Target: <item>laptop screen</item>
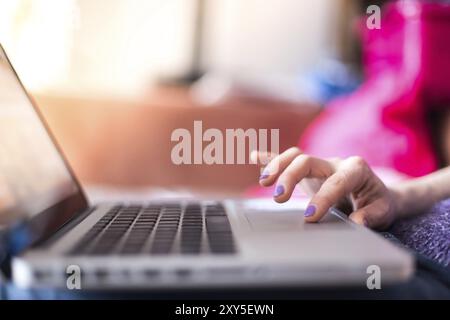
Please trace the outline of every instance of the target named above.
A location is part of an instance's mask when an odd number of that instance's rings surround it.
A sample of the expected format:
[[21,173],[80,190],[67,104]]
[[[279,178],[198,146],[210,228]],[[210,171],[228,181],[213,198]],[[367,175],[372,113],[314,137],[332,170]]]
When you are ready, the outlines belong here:
[[[16,221],[33,218],[39,214],[64,202],[80,192],[77,182],[73,178],[68,168],[27,95],[0,45],[0,225],[4,226]],[[51,214],[47,214],[45,223],[55,226],[64,222],[67,214],[60,210]],[[59,223],[54,223],[52,215],[59,215],[58,219]],[[73,209],[77,206],[68,206]]]

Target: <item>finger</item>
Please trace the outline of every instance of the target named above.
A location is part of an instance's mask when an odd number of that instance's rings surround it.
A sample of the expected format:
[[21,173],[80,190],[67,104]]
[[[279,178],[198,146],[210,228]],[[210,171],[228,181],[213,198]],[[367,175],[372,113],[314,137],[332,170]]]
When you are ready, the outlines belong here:
[[292,161],[280,175],[277,181],[277,186],[275,190],[276,192],[281,190],[285,192],[275,194],[275,201],[280,202],[285,202],[290,198],[297,184],[304,178],[324,178],[333,174],[333,168],[329,162],[325,160],[309,156],[310,155],[300,154]]
[[383,216],[388,209],[385,202],[381,200],[377,200],[355,211],[348,216],[354,222],[360,225],[363,225],[369,228],[376,229],[382,229],[388,226],[389,222]]
[[250,155],[250,159],[252,163],[257,164],[264,166],[266,166],[271,160],[277,156],[277,154],[276,153],[253,150]]
[[310,197],[311,197],[318,191],[325,180],[324,178],[308,178],[302,180],[298,182],[298,186],[304,193]]
[[305,220],[308,222],[317,222],[326,214],[329,209],[343,198],[352,192],[357,190],[364,184],[367,177],[366,170],[368,168],[364,160],[358,157],[351,157],[342,162],[337,172],[325,180],[317,193],[313,197],[305,212]]
[[367,226],[365,227],[370,227],[369,224],[369,215],[367,211],[366,207],[356,210],[355,211],[349,215],[349,219],[350,219],[357,224]]
[[260,184],[264,186],[269,186],[273,184],[276,180],[282,171],[301,153],[300,149],[294,147],[290,148],[281,154],[272,159],[263,171],[260,177]]

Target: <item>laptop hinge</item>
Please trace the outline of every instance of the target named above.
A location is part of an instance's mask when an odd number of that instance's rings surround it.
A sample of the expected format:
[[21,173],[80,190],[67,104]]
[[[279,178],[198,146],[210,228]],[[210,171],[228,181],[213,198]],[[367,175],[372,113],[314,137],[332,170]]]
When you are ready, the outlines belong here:
[[74,215],[76,216],[64,224],[49,237],[40,240],[33,244],[32,248],[40,247],[40,248],[44,247],[48,247],[52,245],[64,235],[71,230],[80,223],[97,208],[94,206],[86,209],[80,214]]

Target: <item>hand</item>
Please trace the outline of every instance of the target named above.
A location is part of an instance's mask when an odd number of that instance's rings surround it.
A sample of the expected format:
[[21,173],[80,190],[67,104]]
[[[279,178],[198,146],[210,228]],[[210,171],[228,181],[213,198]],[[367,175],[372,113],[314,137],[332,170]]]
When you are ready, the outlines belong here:
[[349,217],[354,222],[372,228],[382,229],[386,228],[395,220],[396,208],[395,198],[392,193],[376,175],[361,157],[351,157],[343,160],[335,158],[331,159],[322,159],[303,154],[299,149],[294,147],[276,156],[272,156],[258,152],[252,154],[252,158],[257,161],[263,159],[272,158],[263,171],[260,178],[260,185],[265,186],[270,186],[276,183],[274,194],[275,201],[281,203],[287,201],[291,196],[295,187],[299,182],[312,196],[310,203],[304,213],[306,222],[318,222],[332,206],[347,200],[352,206],[352,211]]

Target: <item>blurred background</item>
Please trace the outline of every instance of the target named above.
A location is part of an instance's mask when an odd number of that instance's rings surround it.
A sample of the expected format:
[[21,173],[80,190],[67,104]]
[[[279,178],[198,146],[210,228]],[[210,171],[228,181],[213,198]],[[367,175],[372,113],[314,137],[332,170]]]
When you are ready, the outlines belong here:
[[[193,120],[203,120],[204,128],[280,128],[280,151],[296,144],[304,129],[320,112],[323,105],[337,96],[349,93],[359,86],[361,77],[360,49],[356,27],[369,2],[355,0],[244,0],[0,0],[0,39],[19,75],[38,103],[69,160],[85,185],[98,185],[116,188],[144,188],[155,186],[172,189],[194,189],[199,191],[240,193],[257,182],[258,170],[255,166],[174,166],[170,160],[170,134],[174,128],[192,128]],[[380,0],[369,4],[381,4]]]

